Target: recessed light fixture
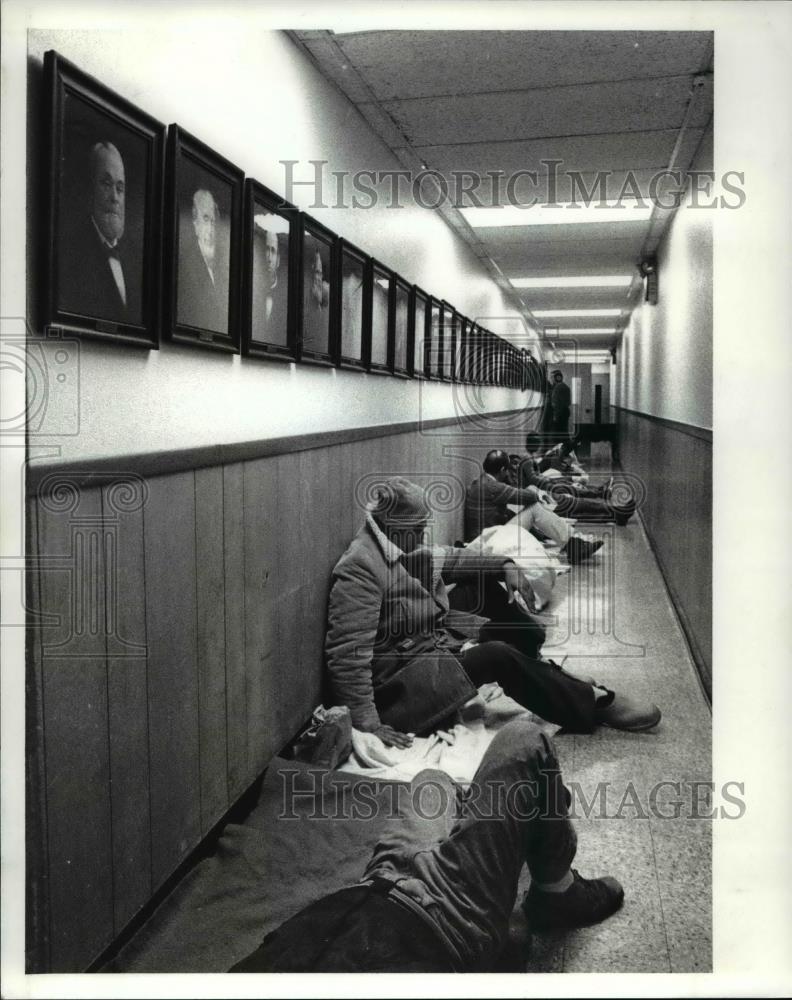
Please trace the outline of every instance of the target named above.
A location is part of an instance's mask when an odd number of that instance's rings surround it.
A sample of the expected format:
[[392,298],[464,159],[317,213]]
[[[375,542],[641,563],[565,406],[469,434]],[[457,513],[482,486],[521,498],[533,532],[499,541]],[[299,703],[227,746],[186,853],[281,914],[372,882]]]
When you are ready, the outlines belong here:
[[652,205],[639,200],[626,198],[616,201],[596,202],[590,205],[576,203],[538,204],[521,208],[516,206],[488,207],[464,207],[459,210],[472,228],[485,228],[550,225],[570,225],[621,222],[644,222],[652,216]]
[[562,309],[540,310],[532,310],[533,316],[540,319],[545,318],[562,318],[585,317],[612,317],[621,315],[622,310],[618,308],[611,309]]
[[628,288],[633,280],[633,275],[600,275],[598,276],[514,277],[509,279],[513,287],[538,289],[543,288]]

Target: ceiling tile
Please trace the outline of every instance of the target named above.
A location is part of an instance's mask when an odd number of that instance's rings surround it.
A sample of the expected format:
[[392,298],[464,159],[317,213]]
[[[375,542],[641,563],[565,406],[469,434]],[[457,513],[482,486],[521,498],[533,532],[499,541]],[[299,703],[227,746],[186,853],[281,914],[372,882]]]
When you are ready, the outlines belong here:
[[343,51],[368,82],[378,100],[386,100],[544,87],[550,82],[556,85],[648,78],[655,76],[688,74],[703,71],[708,63],[712,36],[710,32],[569,31],[448,31],[377,31],[335,36]]
[[[424,159],[433,167],[449,175],[451,171],[469,170],[485,175],[487,171],[503,171],[508,177],[520,170],[532,170],[545,177],[549,168],[546,162],[554,160],[562,161],[556,169],[558,175],[571,170],[583,173],[612,170],[664,169],[668,164],[678,132],[674,129],[655,132],[612,133],[594,136],[482,143],[463,145],[441,145],[423,148]],[[689,142],[699,144],[703,129],[691,129]]]
[[[551,87],[540,91],[518,91],[384,102],[383,106],[410,143],[417,147],[510,140],[675,129],[681,125],[691,93],[691,76],[613,83],[599,83],[576,86]],[[704,126],[712,112],[711,101],[697,99],[695,125]]]

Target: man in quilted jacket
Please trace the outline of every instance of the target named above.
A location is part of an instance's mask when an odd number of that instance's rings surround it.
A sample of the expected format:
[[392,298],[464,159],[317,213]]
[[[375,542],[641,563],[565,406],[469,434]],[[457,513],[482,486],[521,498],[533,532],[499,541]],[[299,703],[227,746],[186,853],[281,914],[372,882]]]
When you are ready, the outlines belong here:
[[451,609],[445,582],[463,582],[483,573],[502,576],[512,601],[528,584],[513,561],[483,555],[476,548],[432,547],[421,544],[431,513],[423,490],[399,476],[384,482],[358,533],[332,572],[325,651],[333,700],[350,708],[353,728],[375,734],[388,746],[408,746],[414,734],[430,733],[473,696],[479,685],[495,680],[509,696],[543,718],[571,732],[589,733],[599,724],[636,731],[655,727],[661,716],[655,705],[640,705],[625,696],[569,674],[552,662],[530,657],[507,641],[492,641],[488,619]]

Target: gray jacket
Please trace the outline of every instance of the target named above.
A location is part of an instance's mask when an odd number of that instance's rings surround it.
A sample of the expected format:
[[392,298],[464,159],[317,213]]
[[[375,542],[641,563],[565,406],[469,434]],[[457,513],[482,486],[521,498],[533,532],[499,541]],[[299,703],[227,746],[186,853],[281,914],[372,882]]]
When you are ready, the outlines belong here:
[[478,573],[502,571],[504,561],[460,548],[423,548],[407,556],[391,543],[369,516],[333,570],[329,600],[326,657],[334,703],[348,706],[354,728],[370,732],[383,723],[402,731],[427,732],[476,693],[456,656],[467,639],[477,639],[485,618],[450,610],[444,579],[450,582],[470,578]]

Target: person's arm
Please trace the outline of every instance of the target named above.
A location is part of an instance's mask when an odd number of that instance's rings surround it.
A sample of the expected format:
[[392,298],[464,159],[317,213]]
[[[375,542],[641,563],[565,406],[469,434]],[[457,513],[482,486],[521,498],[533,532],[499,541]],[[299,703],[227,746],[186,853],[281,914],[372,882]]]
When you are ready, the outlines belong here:
[[474,543],[463,548],[453,547],[434,547],[433,552],[434,558],[438,560],[443,580],[449,582],[460,582],[483,573],[493,573],[501,576],[506,584],[509,604],[518,593],[527,602],[533,601],[533,595],[529,581],[522,571],[511,558],[484,554],[481,549],[481,544]]
[[[536,470],[532,459],[526,458],[521,464],[519,470],[519,478],[520,486],[525,489],[532,487],[539,491],[548,492],[553,485],[551,480],[539,474]],[[535,502],[536,498],[535,496],[531,502]]]
[[535,489],[530,487],[522,488],[492,480],[483,485],[483,499],[485,503],[497,506],[514,505],[528,506],[537,502],[538,497]]
[[326,659],[335,701],[349,708],[353,728],[374,733],[388,746],[408,747],[412,741],[411,737],[382,724],[375,704],[372,676],[373,647],[379,624],[382,596],[381,586],[372,569],[362,563],[345,562],[337,569],[331,587],[328,611],[328,626],[325,645]]

